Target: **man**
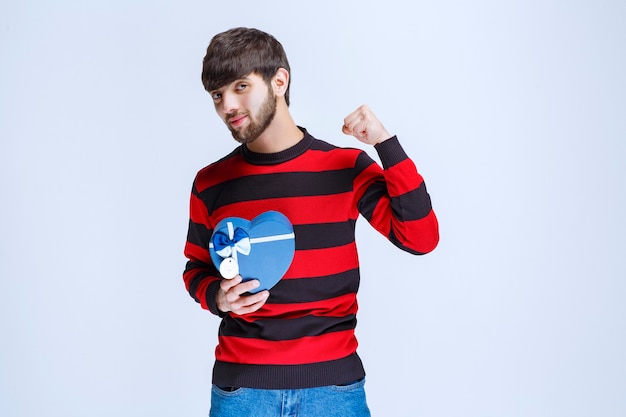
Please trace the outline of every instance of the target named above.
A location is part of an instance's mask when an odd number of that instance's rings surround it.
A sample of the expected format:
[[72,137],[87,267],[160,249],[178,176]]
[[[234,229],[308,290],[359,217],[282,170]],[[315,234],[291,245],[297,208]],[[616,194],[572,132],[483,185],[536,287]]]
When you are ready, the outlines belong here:
[[[183,275],[187,290],[201,306],[222,318],[214,368],[210,416],[325,416],[369,416],[364,390],[364,369],[356,352],[357,342],[355,336],[359,269],[354,230],[359,214],[400,249],[415,254],[431,252],[438,243],[438,225],[423,180],[395,137],[390,135],[367,106],[362,106],[345,118],[342,132],[376,148],[384,170],[362,150],[337,147],[315,138],[305,129],[296,125],[289,112],[290,67],[281,44],[270,35],[255,29],[235,28],[219,34],[212,39],[203,62],[202,83],[213,99],[216,111],[240,145],[228,155],[198,172],[191,192],[189,229],[185,252],[188,261]],[[228,216],[250,219],[270,210],[284,214],[294,226],[295,254],[287,272],[271,290],[256,291],[258,280],[223,279],[210,258],[209,243],[217,223]]]

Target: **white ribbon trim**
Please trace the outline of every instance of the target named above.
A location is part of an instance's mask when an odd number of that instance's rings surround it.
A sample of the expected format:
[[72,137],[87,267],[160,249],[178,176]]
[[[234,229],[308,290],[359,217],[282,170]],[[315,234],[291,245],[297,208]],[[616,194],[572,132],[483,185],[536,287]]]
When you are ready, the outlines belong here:
[[258,243],[263,243],[275,241],[287,240],[295,238],[295,234],[294,233],[290,233],[288,234],[284,234],[271,236],[252,238],[250,238],[250,242],[251,244]]
[[[290,233],[288,234],[283,234],[270,236],[253,238],[248,238],[251,244],[259,243],[263,243],[276,241],[287,240],[295,238],[295,233]],[[209,248],[213,248],[214,246],[212,242],[209,243]],[[229,228],[229,235],[232,240],[232,235],[231,233]],[[232,224],[228,221],[227,226],[230,225],[232,228]]]

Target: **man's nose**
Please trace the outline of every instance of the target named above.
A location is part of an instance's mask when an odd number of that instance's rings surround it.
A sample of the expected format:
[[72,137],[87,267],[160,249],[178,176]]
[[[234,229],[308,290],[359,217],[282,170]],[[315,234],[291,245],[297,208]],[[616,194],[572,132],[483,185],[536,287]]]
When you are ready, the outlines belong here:
[[221,109],[223,113],[227,114],[236,113],[239,106],[238,101],[235,95],[230,93],[224,92],[221,99]]

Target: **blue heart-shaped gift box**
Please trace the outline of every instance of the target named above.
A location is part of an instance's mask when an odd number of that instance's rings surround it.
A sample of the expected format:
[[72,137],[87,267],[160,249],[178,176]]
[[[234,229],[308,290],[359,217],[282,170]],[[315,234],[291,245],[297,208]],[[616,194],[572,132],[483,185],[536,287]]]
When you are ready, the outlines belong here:
[[291,264],[295,251],[295,237],[292,225],[287,217],[278,211],[267,211],[250,220],[237,217],[229,217],[222,220],[216,225],[209,244],[209,250],[212,261],[225,278],[233,278],[238,272],[245,281],[256,279],[260,281],[260,286],[249,292],[254,293],[271,288],[283,277]]

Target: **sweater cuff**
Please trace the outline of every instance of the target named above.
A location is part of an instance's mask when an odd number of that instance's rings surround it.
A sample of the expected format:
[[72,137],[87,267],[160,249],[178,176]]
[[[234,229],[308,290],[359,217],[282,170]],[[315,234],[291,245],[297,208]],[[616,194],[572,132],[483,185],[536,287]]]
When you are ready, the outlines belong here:
[[408,158],[408,156],[400,144],[397,137],[398,136],[394,136],[374,146],[379,156],[384,169],[387,169],[403,161]]

